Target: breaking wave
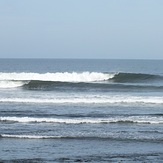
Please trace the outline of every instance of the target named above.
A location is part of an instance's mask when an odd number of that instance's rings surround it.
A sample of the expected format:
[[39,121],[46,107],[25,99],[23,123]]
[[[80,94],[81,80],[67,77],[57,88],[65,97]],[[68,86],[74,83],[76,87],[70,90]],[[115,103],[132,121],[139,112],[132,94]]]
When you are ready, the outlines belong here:
[[148,74],[134,73],[117,73],[119,74],[115,74],[115,75],[111,80],[115,82],[122,83],[128,82],[127,83],[133,82],[137,83],[148,82],[152,81],[161,80],[163,81],[163,76],[157,75]]
[[0,88],[11,88],[20,87],[26,84],[27,84],[27,82],[19,81],[12,81],[6,80],[8,81],[0,81]]
[[47,73],[43,74],[37,73],[0,73],[0,80],[8,80],[25,81],[52,81],[69,82],[90,82],[101,81],[108,80],[113,77],[114,77],[114,74],[103,73],[95,72],[84,72],[80,73],[74,72],[70,73],[68,72],[60,73],[62,72],[57,72],[55,73]]
[[91,140],[92,138],[92,140],[96,139],[111,140],[124,141],[128,140],[133,141],[133,140],[138,141],[148,141],[152,142],[150,141],[158,142],[158,141],[162,142],[163,140],[163,138],[161,137],[155,138],[157,137],[145,136],[139,136],[129,135],[131,134],[127,135],[116,134],[112,135],[114,134],[101,135],[97,136],[89,135],[74,135],[64,136],[60,135],[62,136],[45,135],[24,135],[8,134],[2,134],[1,133],[0,138],[6,138],[23,139],[78,139],[82,140],[82,139],[86,140],[87,139]]
[[[0,88],[7,88],[22,87],[26,89],[32,90],[55,90],[59,88],[74,88],[81,89],[86,88],[93,89],[91,88],[104,89],[140,89],[144,88],[145,89],[149,89],[153,90],[156,89],[158,90],[163,89],[163,76],[157,75],[148,74],[130,73],[110,73],[104,72],[106,73],[98,72],[84,72],[80,73],[74,72],[71,73],[67,72],[57,72],[55,73],[46,73],[42,74],[38,73],[0,73]],[[159,85],[153,85],[153,83],[157,83],[158,81]]]
[[56,123],[73,124],[98,124],[105,123],[103,124],[114,123],[135,123],[152,124],[163,124],[163,117],[161,116],[131,116],[127,117],[122,117],[98,118],[61,118],[42,118],[24,117],[0,117],[0,121],[3,122],[11,122],[28,123]]
[[106,105],[113,104],[163,104],[163,98],[158,96],[148,96],[150,97],[142,96],[123,96],[117,95],[113,96],[109,95],[108,96],[102,95],[85,95],[83,98],[83,95],[73,96],[74,95],[67,97],[66,95],[64,96],[49,97],[45,98],[46,97],[28,98],[23,97],[21,98],[0,98],[0,102],[7,103],[24,103],[43,104],[83,104],[102,104]]
[[130,90],[134,91],[142,91],[146,90],[155,91],[161,91],[163,90],[163,86],[158,85],[144,85],[128,84],[114,83],[104,82],[96,83],[98,82],[86,83],[82,82],[78,83],[66,82],[61,82],[43,81],[31,81],[26,84],[22,85],[22,88],[29,90],[53,91],[53,90],[58,91],[64,91],[68,90],[69,91],[75,89],[75,90],[86,91],[119,91],[123,90],[130,91]]

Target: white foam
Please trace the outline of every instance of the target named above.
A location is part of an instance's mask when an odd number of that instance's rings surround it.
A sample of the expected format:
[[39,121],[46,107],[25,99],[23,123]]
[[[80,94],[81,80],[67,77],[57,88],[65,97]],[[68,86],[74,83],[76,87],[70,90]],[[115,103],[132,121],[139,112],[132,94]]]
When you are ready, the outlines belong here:
[[34,122],[41,123],[59,123],[74,124],[89,123],[100,123],[102,120],[102,122],[105,120],[97,119],[66,119],[50,118],[40,118],[24,117],[0,117],[0,121],[10,121],[22,123],[30,123]]
[[110,133],[98,135],[90,135],[84,134],[80,135],[60,136],[56,136],[40,135],[24,135],[8,134],[4,134],[0,135],[0,138],[6,138],[27,139],[64,139],[71,138],[69,139],[76,138],[85,138],[83,139],[90,138],[98,138],[107,139],[107,138],[111,139],[115,139],[128,140],[126,139],[133,140],[155,140],[162,141],[163,139],[161,137],[159,138],[143,135],[137,135],[137,132],[122,134],[115,132],[114,133]]
[[95,95],[80,95],[72,96],[74,95],[57,96],[57,95],[53,97],[47,96],[42,97],[42,95],[39,96],[41,97],[33,97],[29,98],[23,97],[12,98],[14,97],[8,98],[6,98],[0,97],[0,102],[20,103],[32,103],[39,104],[37,103],[44,104],[163,104],[163,98],[158,96],[147,96],[149,97],[143,96],[128,96],[122,95],[124,96],[118,95]]
[[11,81],[5,80],[7,81],[2,80],[4,81],[0,81],[0,86],[1,90],[3,88],[13,88],[22,86],[27,83],[20,81]]
[[155,124],[163,124],[163,117],[145,116],[130,116],[128,117],[118,117],[112,118],[114,117],[106,118],[67,118],[62,119],[60,118],[42,118],[24,117],[0,117],[0,121],[10,121],[22,123],[57,123],[74,124],[84,124],[84,123],[88,124],[92,124],[109,123],[124,123],[128,122],[133,123],[138,123]]
[[0,80],[21,80],[19,81],[26,80],[32,80],[49,81],[53,81],[70,82],[87,82],[102,81],[107,80],[114,77],[114,74],[110,74],[95,72],[84,72],[80,73],[74,72],[71,73],[67,72],[46,73],[42,74],[38,73],[26,73],[22,72],[24,73],[0,73]]
[[1,137],[8,138],[14,138],[27,139],[55,139],[60,138],[62,137],[56,136],[46,136],[32,135],[16,135],[2,134]]

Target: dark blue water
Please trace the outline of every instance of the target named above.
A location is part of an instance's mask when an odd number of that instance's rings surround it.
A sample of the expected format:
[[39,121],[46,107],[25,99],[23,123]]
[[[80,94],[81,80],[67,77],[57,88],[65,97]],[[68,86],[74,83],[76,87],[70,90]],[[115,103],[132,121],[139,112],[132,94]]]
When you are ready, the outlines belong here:
[[86,60],[32,59],[1,59],[0,62],[0,162],[122,162],[163,162],[163,70],[163,61],[151,60]]

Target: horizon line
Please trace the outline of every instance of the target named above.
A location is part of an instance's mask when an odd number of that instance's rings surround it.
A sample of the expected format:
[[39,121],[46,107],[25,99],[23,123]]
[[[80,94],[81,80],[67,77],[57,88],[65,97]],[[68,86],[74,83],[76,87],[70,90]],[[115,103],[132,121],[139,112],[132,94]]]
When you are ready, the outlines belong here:
[[30,58],[26,57],[25,58],[21,57],[23,58],[19,57],[12,57],[14,58],[10,57],[12,58],[6,57],[7,58],[4,57],[0,58],[1,59],[42,59],[42,60],[46,59],[44,60],[48,59],[49,61],[49,59],[64,60],[163,60],[163,57],[162,59],[160,58],[161,59],[157,58],[147,58],[149,59],[145,58],[49,58],[51,57],[47,58],[41,57],[40,58],[34,57],[36,58],[32,58],[28,57]]

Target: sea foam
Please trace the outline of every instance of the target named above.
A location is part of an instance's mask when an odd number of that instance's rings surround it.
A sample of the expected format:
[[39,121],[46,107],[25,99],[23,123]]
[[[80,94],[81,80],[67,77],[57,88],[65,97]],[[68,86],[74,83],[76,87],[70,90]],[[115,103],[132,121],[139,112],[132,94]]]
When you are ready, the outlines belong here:
[[0,97],[0,102],[9,103],[26,103],[45,104],[106,104],[104,105],[111,104],[163,104],[163,98],[158,96],[148,96],[150,97],[142,96],[134,96],[122,95],[124,96],[118,95],[84,95],[84,97],[81,93],[81,95],[77,95],[65,94],[64,96],[60,95],[50,96],[45,96],[41,95],[38,97],[21,97],[13,98],[15,97],[7,98]]
[[97,72],[84,72],[80,73],[74,72],[71,73],[67,72],[46,73],[42,74],[38,73],[26,73],[22,72],[24,73],[0,73],[0,80],[16,80],[21,81],[23,80],[28,81],[32,80],[47,81],[53,81],[70,82],[87,82],[102,81],[107,80],[114,77],[114,74],[110,74]]
[[3,88],[13,88],[23,86],[23,85],[29,83],[27,82],[20,81],[16,81],[2,80],[4,81],[0,81],[0,86],[1,90]]
[[162,124],[163,122],[163,117],[151,116],[133,116],[123,117],[119,116],[121,117],[103,118],[45,118],[27,117],[0,117],[0,121],[4,121],[4,122],[8,121],[12,122],[27,123],[57,123],[74,124],[95,124],[106,123],[104,124],[111,123],[136,123],[153,124]]

